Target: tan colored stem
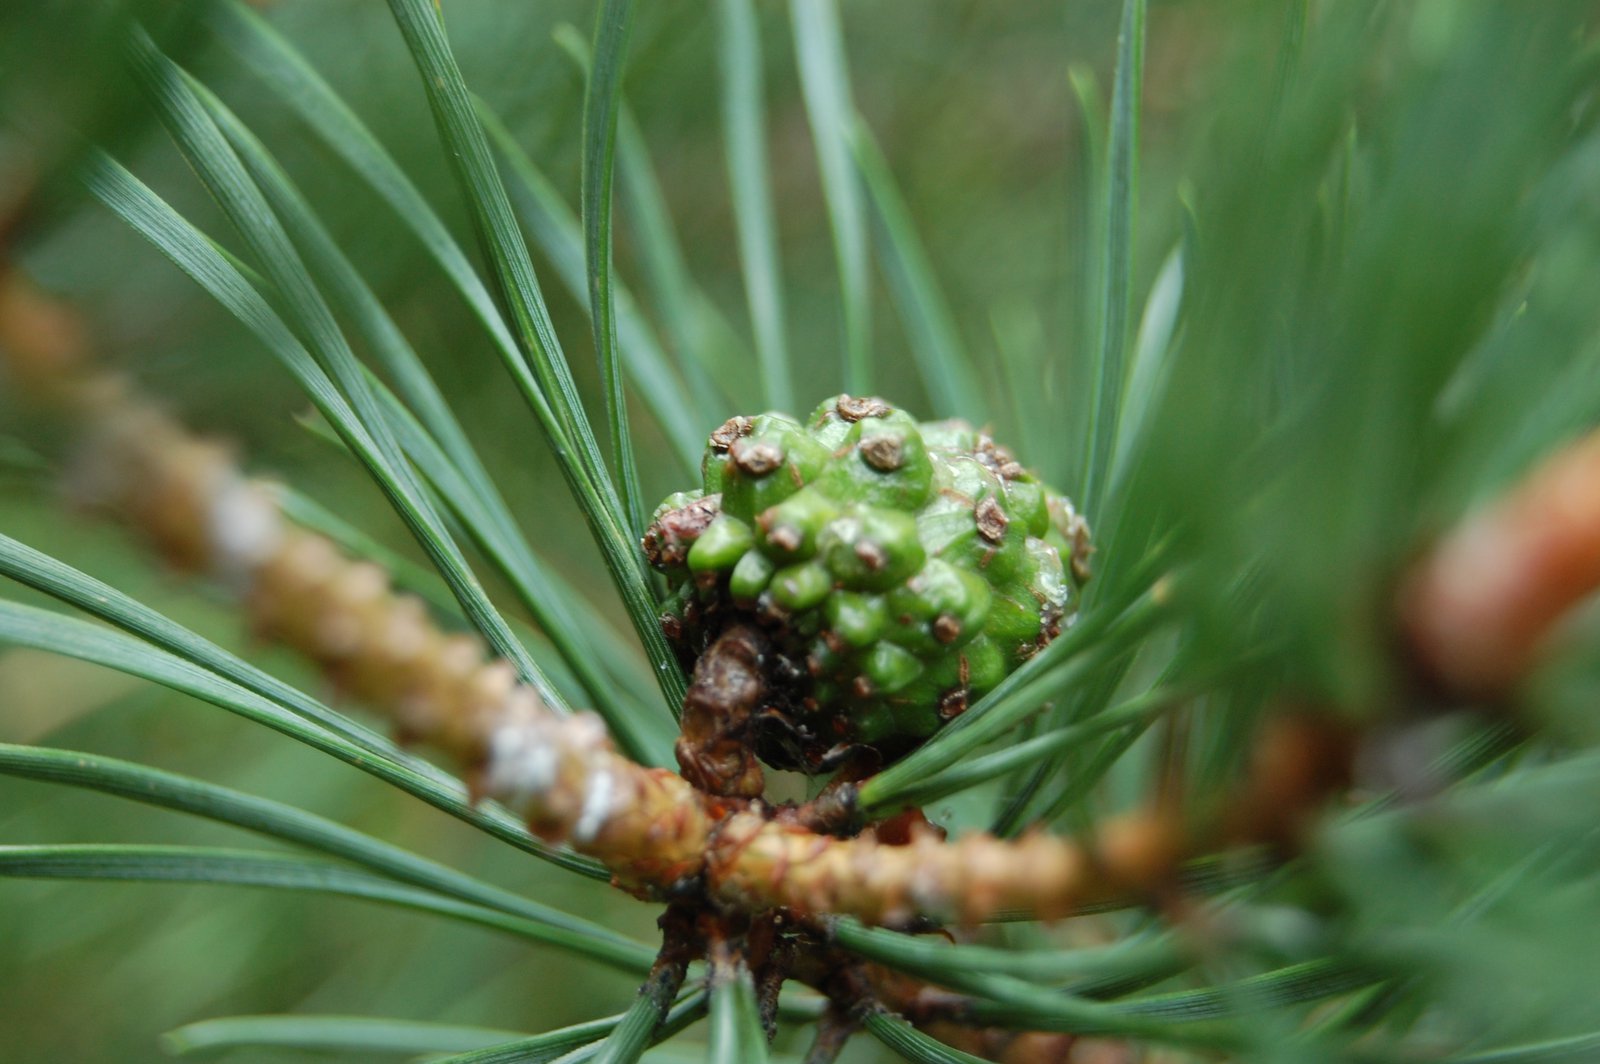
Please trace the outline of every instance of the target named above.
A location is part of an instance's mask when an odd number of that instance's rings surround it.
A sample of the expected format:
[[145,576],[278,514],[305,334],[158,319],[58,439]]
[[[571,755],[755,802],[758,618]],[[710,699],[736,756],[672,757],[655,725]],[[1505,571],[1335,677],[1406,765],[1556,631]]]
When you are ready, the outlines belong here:
[[870,833],[845,840],[824,836],[746,811],[733,816],[723,825],[707,865],[707,882],[724,903],[750,909],[779,906],[804,914],[848,914],[872,924],[905,925],[918,918],[978,922],[1008,911],[1032,912],[1044,918],[1062,915],[1105,894],[1109,888],[1086,852],[1074,841],[1038,834],[1011,842],[976,833],[948,843],[927,832],[902,845],[881,845]]
[[[279,510],[271,486],[242,476],[228,448],[197,438],[114,376],[81,368],[80,350],[26,351],[13,344],[7,360],[82,422],[83,443],[73,480],[80,499],[113,512],[150,538],[172,563],[224,579],[242,595],[257,629],[316,660],[349,694],[392,717],[404,737],[430,743],[466,766],[476,790],[521,813],[536,834],[597,858],[631,891],[666,896],[696,886],[724,906],[754,913],[781,907],[800,915],[847,914],[873,924],[903,924],[922,919],[975,923],[1005,912],[1056,917],[1088,904],[1168,884],[1199,838],[1179,816],[1159,810],[1105,826],[1091,845],[1042,834],[1007,841],[978,833],[948,843],[931,830],[913,831],[909,839],[880,840],[871,830],[854,838],[831,837],[762,805],[745,783],[752,761],[737,752],[712,774],[733,779],[732,796],[719,797],[666,770],[642,767],[616,752],[600,720],[590,713],[557,717],[507,663],[490,660],[476,637],[443,632],[414,597],[394,592],[382,568],[346,557],[327,538],[292,527]],[[760,682],[759,647],[743,642],[695,677],[708,721],[727,708],[750,709]],[[64,332],[0,321],[0,334],[56,343]],[[35,316],[48,308],[31,292],[0,296],[0,309],[19,305]],[[1267,791],[1306,801],[1322,797],[1321,784],[1300,795],[1291,780]],[[17,274],[0,271],[0,286],[17,283]]]
[[1554,626],[1581,600],[1600,588],[1600,431],[1555,452],[1496,502],[1468,517],[1446,535],[1412,571],[1401,596],[1400,609],[1405,635],[1428,676],[1452,694],[1473,698],[1503,698],[1530,669]]
[[[1106,878],[1075,842],[1041,835],[1010,843],[979,834],[948,844],[925,832],[904,845],[884,845],[870,835],[840,840],[767,816],[771,811],[749,798],[712,796],[670,771],[642,767],[616,752],[600,720],[589,713],[557,718],[506,663],[488,660],[476,637],[442,632],[414,597],[394,592],[381,568],[346,557],[321,535],[290,527],[273,506],[270,485],[240,477],[223,447],[191,437],[174,420],[112,380],[101,380],[83,389],[92,426],[80,462],[80,494],[138,527],[176,564],[228,577],[239,585],[257,630],[315,659],[350,695],[393,716],[403,737],[429,743],[469,768],[475,788],[524,816],[535,833],[602,860],[629,890],[661,894],[698,879],[723,903],[753,912],[780,906],[803,914],[846,913],[874,923],[903,923],[919,917],[977,922],[1004,910],[1060,914],[1126,885]],[[736,667],[744,658],[733,654],[718,675]],[[706,673],[701,688],[722,682]]]

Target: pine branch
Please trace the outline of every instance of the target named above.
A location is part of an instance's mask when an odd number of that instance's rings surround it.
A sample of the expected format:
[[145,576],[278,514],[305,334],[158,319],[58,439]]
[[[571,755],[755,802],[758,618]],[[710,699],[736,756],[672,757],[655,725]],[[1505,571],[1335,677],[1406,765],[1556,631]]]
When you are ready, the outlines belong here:
[[1500,500],[1468,517],[1415,566],[1401,594],[1400,610],[1406,635],[1423,672],[1437,686],[1468,699],[1503,699],[1531,669],[1559,621],[1600,585],[1600,435],[1586,436],[1551,455]]
[[1257,769],[1234,802],[1220,804],[1205,823],[1156,807],[1108,824],[1084,842],[1039,833],[1008,841],[977,833],[949,843],[931,831],[914,832],[909,840],[880,840],[871,829],[849,839],[820,834],[801,811],[776,811],[755,798],[714,796],[668,770],[640,766],[617,751],[601,721],[590,712],[558,717],[506,662],[487,659],[477,639],[442,632],[416,598],[394,592],[380,567],[348,558],[323,536],[290,527],[266,484],[244,477],[225,448],[193,436],[121,381],[88,368],[52,383],[58,400],[89,427],[77,462],[79,495],[135,526],[173,563],[223,580],[240,594],[255,627],[317,661],[351,696],[391,716],[404,738],[428,743],[465,766],[477,794],[499,800],[525,820],[536,835],[602,861],[626,890],[663,897],[693,881],[721,904],[752,913],[780,907],[800,915],[833,914],[898,927],[929,921],[979,923],[1001,915],[1057,916],[1151,891],[1176,880],[1182,861],[1221,841],[1288,841],[1302,816],[1337,785],[1347,750],[1319,724],[1291,724],[1266,736]]

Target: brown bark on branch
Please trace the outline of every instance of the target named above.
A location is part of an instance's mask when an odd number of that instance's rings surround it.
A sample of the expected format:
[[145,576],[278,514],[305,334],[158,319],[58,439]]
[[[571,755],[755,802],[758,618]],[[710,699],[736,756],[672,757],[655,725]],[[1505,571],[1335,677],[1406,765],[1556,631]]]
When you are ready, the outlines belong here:
[[1426,676],[1453,695],[1477,699],[1502,699],[1529,670],[1553,628],[1578,602],[1600,588],[1600,432],[1596,432],[1554,453],[1497,501],[1465,519],[1421,560],[1406,582],[1399,602],[1403,630]]
[[[115,512],[146,535],[173,563],[223,578],[241,594],[258,629],[310,656],[360,701],[391,716],[404,737],[428,742],[465,766],[477,793],[499,800],[524,817],[535,834],[600,859],[629,891],[667,898],[693,891],[726,911],[850,915],[872,924],[905,925],[927,920],[977,923],[1003,913],[1052,918],[1110,898],[1152,894],[1175,880],[1180,861],[1220,839],[1218,823],[1201,829],[1168,808],[1115,821],[1086,843],[1038,833],[1009,841],[979,834],[948,842],[931,830],[840,838],[759,801],[761,769],[749,747],[736,741],[741,719],[761,704],[762,637],[742,627],[725,633],[697,670],[685,715],[684,777],[636,764],[617,752],[597,716],[557,716],[505,663],[488,660],[477,638],[440,631],[416,598],[393,591],[382,569],[345,557],[324,537],[292,527],[277,507],[271,486],[242,476],[226,447],[199,439],[111,375],[78,369],[81,353],[55,351],[47,362],[60,371],[30,376],[85,424],[75,483],[80,497]],[[1234,836],[1279,836],[1341,776],[1323,773],[1307,784],[1247,782],[1242,793],[1250,802],[1281,800],[1266,818],[1235,817]]]

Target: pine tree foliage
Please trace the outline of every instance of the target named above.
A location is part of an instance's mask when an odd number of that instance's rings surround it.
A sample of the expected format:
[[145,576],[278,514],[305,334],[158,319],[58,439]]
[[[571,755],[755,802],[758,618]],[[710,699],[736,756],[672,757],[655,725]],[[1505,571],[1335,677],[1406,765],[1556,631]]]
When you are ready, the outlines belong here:
[[[1600,584],[1600,452],[1596,452],[1600,156],[1593,5],[1332,0],[1275,5],[1095,4],[950,11],[724,0],[702,11],[608,0],[557,14],[482,3],[108,2],[0,12],[0,759],[0,1009],[16,1059],[140,1059],[159,1052],[251,1059],[612,1060],[1002,1060],[1589,1061],[1600,1047],[1596,680],[1600,633],[1584,598]],[[705,439],[738,415],[805,411],[840,390],[884,395],[919,419],[978,423],[1075,503],[1094,531],[1077,614],[966,705],[919,716],[914,743],[809,764],[837,778],[768,778],[729,792],[675,774],[674,741],[702,726],[739,664],[670,637],[683,605],[649,565],[650,500],[702,485]],[[411,648],[405,669],[348,650],[378,628]],[[132,538],[69,519],[61,489],[83,509],[115,512]],[[1002,142],[1049,113],[1049,149]],[[249,442],[231,452],[185,423]]]

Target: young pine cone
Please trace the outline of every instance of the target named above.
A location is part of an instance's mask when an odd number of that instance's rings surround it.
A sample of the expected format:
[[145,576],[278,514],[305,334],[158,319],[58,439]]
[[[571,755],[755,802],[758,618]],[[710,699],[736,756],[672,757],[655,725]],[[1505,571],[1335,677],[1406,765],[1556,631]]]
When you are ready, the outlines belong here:
[[711,434],[702,467],[703,488],[670,496],[656,511],[644,543],[646,554],[674,587],[662,623],[690,662],[728,625],[755,623],[770,641],[769,706],[760,725],[760,755],[775,766],[815,771],[831,766],[842,752],[866,746],[888,759],[924,740],[1057,635],[1075,611],[1077,590],[1087,577],[1088,529],[1066,498],[1043,484],[987,435],[960,421],[922,422],[879,399],[840,396],[822,403],[805,424],[778,413],[733,418]]

